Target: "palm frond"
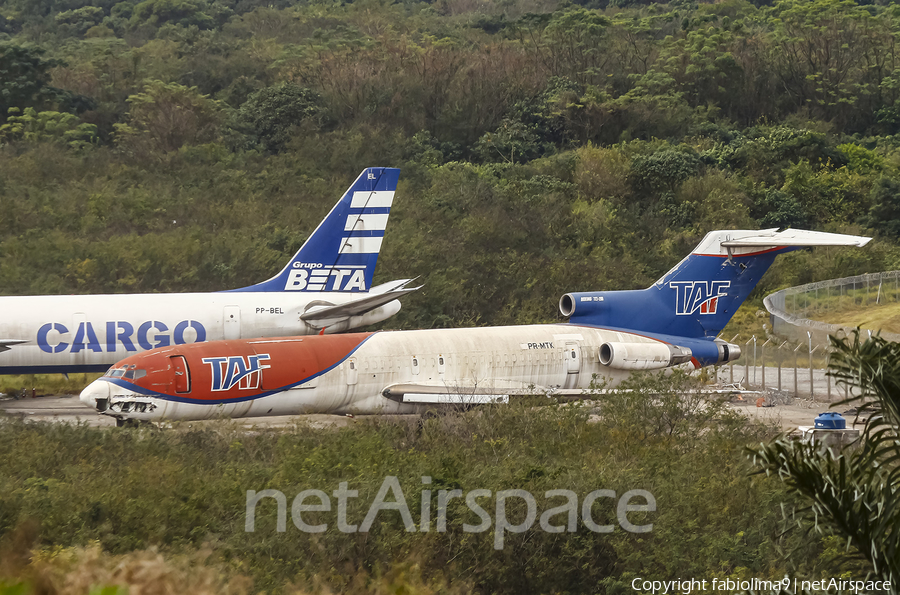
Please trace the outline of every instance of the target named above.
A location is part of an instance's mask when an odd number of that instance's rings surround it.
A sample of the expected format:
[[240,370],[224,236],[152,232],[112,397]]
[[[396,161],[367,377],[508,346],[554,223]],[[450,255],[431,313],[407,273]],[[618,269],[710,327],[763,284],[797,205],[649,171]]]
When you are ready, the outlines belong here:
[[851,388],[851,396],[837,404],[854,404],[861,414],[868,416],[858,444],[837,454],[820,444],[794,441],[784,438],[748,450],[760,472],[779,477],[791,490],[805,499],[810,505],[799,512],[820,533],[841,535],[871,564],[873,574],[896,585],[900,580],[900,447],[900,343],[891,343],[878,335],[861,342],[858,330],[850,339],[831,339],[834,349],[829,373]]

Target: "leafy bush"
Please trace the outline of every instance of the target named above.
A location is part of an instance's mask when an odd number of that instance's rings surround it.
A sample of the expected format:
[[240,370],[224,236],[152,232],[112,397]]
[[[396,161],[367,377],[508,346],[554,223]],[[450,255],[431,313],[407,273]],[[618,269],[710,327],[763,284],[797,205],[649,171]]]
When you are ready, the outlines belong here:
[[[746,568],[757,576],[783,577],[785,567],[776,556],[776,545],[802,548],[796,562],[815,564],[818,545],[782,538],[775,498],[785,498],[777,485],[751,483],[740,448],[767,433],[728,414],[722,403],[695,393],[690,379],[677,375],[636,379],[598,403],[536,406],[526,401],[421,419],[414,417],[359,419],[345,429],[316,429],[302,421],[289,429],[248,431],[226,423],[163,430],[111,431],[78,426],[26,424],[9,420],[0,421],[0,486],[0,545],[29,540],[27,549],[89,547],[65,554],[74,558],[120,556],[136,560],[159,555],[136,553],[155,547],[167,559],[204,550],[201,564],[228,582],[242,575],[252,578],[256,590],[323,581],[333,589],[349,589],[360,576],[343,572],[345,568],[363,569],[366,585],[398,569],[397,564],[415,564],[428,584],[468,584],[477,592],[598,591],[615,588],[610,579],[645,572],[712,573]],[[595,489],[612,489],[618,497],[635,488],[649,491],[656,498],[656,511],[630,513],[629,522],[653,527],[649,533],[629,533],[617,525],[611,533],[594,533],[579,517],[574,532],[551,533],[535,525],[521,533],[505,532],[502,549],[497,549],[494,525],[482,533],[465,531],[464,524],[479,525],[479,518],[460,497],[448,501],[445,531],[438,531],[439,490],[490,490],[480,503],[496,520],[495,501],[500,490],[523,489],[535,496],[539,514],[564,502],[544,496],[549,489],[572,490],[580,500]],[[429,531],[409,531],[397,511],[381,510],[367,534],[337,531],[335,511],[303,513],[306,524],[328,523],[325,533],[303,533],[288,520],[285,532],[279,532],[276,501],[266,498],[255,508],[253,532],[245,532],[247,490],[279,489],[289,500],[304,490],[317,489],[330,494],[343,482],[360,496],[347,499],[347,522],[359,526],[388,476],[396,477],[417,528],[426,522],[421,512],[423,497],[431,508]],[[615,501],[601,498],[591,507],[593,520],[616,523]],[[507,500],[509,522],[520,523],[526,514],[522,499]],[[27,557],[0,579],[27,579]],[[550,518],[551,524],[567,525],[563,514]],[[89,549],[96,541],[105,553]]]

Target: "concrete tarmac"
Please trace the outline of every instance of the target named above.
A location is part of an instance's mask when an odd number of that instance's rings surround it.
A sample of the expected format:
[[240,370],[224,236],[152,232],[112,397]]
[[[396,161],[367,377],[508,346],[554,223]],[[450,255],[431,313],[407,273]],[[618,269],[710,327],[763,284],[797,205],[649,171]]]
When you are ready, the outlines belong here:
[[[27,421],[41,422],[83,423],[93,427],[116,427],[116,418],[101,414],[83,405],[76,395],[56,395],[54,396],[29,397],[16,400],[10,397],[0,397],[0,411],[9,415],[20,417]],[[317,428],[342,427],[353,423],[353,419],[345,416],[315,414],[300,416],[276,416],[239,419],[234,421],[245,427],[289,427],[300,421]],[[194,421],[190,422],[179,422],[187,426],[199,425],[214,423],[209,421]]]
[[[8,397],[0,398],[0,412],[19,417],[31,422],[46,422],[83,423],[93,427],[116,427],[115,418],[100,414],[83,405],[75,395],[62,395],[31,398],[16,400]],[[786,431],[791,431],[800,426],[812,426],[818,414],[829,410],[829,403],[822,397],[815,400],[803,399],[793,399],[790,404],[778,404],[772,407],[757,407],[756,402],[759,395],[749,390],[739,399],[735,398],[728,406],[750,418],[780,427]],[[354,418],[343,416],[314,414],[297,416],[277,416],[239,419],[234,422],[248,428],[268,428],[289,427],[297,423],[303,423],[318,428],[343,427],[354,423]],[[182,428],[215,423],[208,421],[179,422]],[[853,420],[850,416],[846,421],[849,428]]]

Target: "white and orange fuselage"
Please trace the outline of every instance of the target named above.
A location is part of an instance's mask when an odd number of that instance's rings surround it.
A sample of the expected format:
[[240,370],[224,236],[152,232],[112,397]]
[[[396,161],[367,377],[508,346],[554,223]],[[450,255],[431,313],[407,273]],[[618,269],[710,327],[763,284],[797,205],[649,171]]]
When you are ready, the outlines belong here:
[[174,346],[128,357],[83,391],[81,398],[85,403],[115,417],[140,420],[197,419],[319,413],[343,414],[412,413],[434,405],[481,403],[521,394],[573,394],[587,390],[598,376],[616,382],[636,368],[618,368],[602,364],[601,346],[628,344],[632,351],[639,346],[659,354],[658,367],[669,366],[673,348],[657,340],[623,332],[564,324],[522,326],[402,331],[216,342]]
[[639,290],[575,292],[562,295],[559,312],[570,320],[564,324],[402,331],[361,334],[224,341],[167,346],[126,358],[82,393],[82,401],[120,420],[199,419],[313,413],[406,413],[448,404],[479,404],[525,394],[579,394],[600,377],[612,385],[636,370],[663,369],[681,365],[706,366],[735,361],[741,349],[717,338],[738,307],[747,297],[778,254],[812,246],[864,246],[870,239],[808,230],[720,230],[707,234],[695,250],[649,288]]

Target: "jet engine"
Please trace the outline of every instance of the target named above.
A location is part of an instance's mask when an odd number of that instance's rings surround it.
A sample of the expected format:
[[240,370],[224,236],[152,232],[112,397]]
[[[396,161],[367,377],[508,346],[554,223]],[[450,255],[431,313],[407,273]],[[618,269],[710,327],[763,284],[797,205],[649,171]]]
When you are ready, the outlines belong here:
[[636,343],[608,342],[601,345],[599,352],[599,360],[601,364],[613,368],[627,370],[638,370],[661,369],[691,361],[692,354],[691,349],[663,343]]
[[715,343],[718,349],[718,359],[717,364],[727,363],[738,359],[741,354],[741,349],[739,345],[728,343],[719,339],[716,339]]

